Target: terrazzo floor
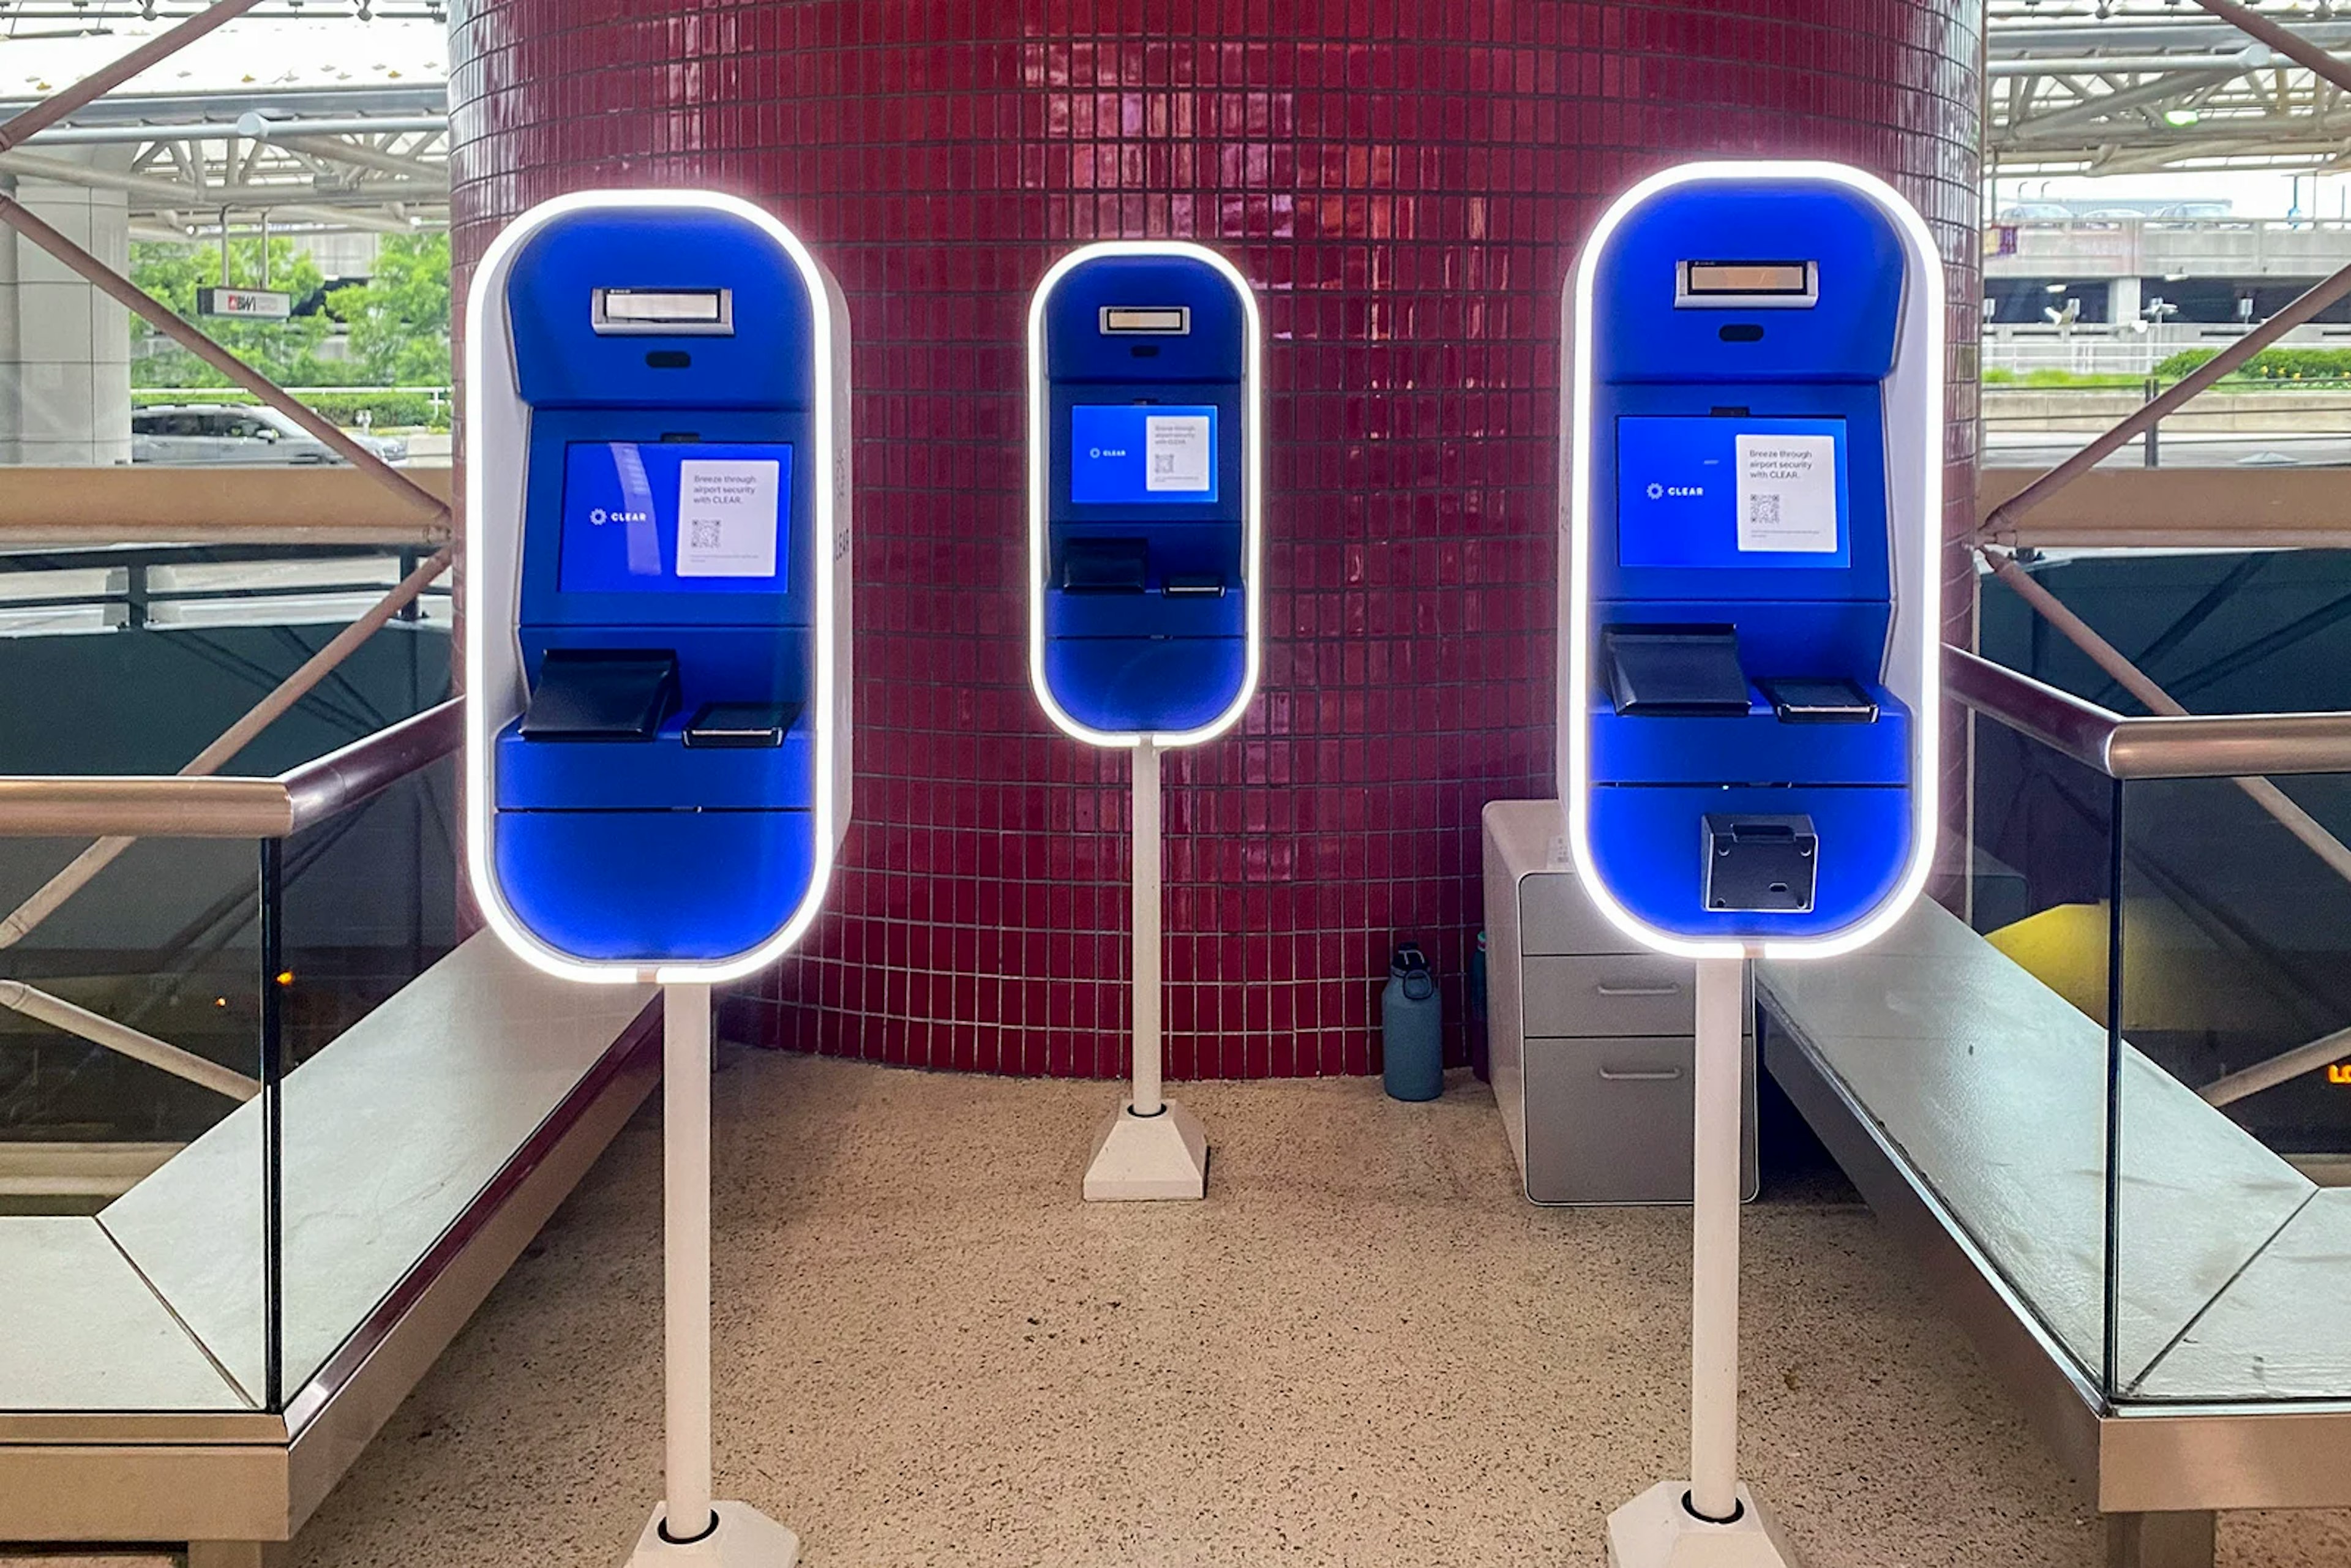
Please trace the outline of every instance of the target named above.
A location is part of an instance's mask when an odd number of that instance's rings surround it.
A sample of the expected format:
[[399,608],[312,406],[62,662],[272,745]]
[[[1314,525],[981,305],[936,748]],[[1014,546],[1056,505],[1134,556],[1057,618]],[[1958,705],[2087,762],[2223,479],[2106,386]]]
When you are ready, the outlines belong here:
[[[1675,1210],[1538,1210],[1520,1200],[1491,1096],[1462,1073],[1429,1105],[1389,1103],[1374,1080],[1178,1086],[1212,1136],[1211,1198],[1200,1205],[1083,1206],[1076,1193],[1092,1129],[1116,1101],[1113,1086],[936,1075],[729,1049],[716,1083],[716,1466],[720,1493],[751,1501],[799,1531],[807,1568],[939,1564],[1599,1565],[1605,1512],[1659,1478],[1684,1473],[1687,1218]],[[1744,1469],[1813,1568],[2095,1568],[2098,1525],[1874,1218],[1832,1174],[1772,1178],[1747,1218]],[[631,1124],[295,1543],[304,1568],[621,1563],[659,1491],[659,1099]],[[2351,1512],[2224,1516],[2220,1560],[2232,1568],[2351,1564]]]

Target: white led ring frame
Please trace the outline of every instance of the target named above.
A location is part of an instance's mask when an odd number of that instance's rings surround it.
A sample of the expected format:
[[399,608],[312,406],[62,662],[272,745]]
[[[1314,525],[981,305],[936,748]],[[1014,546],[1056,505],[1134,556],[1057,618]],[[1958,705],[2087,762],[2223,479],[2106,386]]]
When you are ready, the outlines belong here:
[[[699,191],[586,191],[552,199],[526,212],[495,238],[477,265],[467,298],[465,383],[468,448],[465,491],[465,855],[469,879],[488,925],[511,950],[547,974],[590,983],[716,983],[756,973],[794,946],[820,910],[836,857],[835,758],[848,737],[835,732],[835,628],[841,614],[834,560],[823,552],[836,536],[835,298],[827,275],[795,235],[766,210],[732,194]],[[814,841],[810,883],[799,909],[781,929],[751,950],[715,960],[659,964],[581,959],[555,950],[524,926],[505,901],[491,863],[491,749],[496,727],[512,715],[493,710],[519,698],[523,683],[518,634],[522,499],[528,471],[528,428],[515,383],[513,348],[501,297],[522,245],[555,219],[597,211],[717,213],[738,218],[769,236],[790,259],[809,297],[813,341],[812,410],[816,576],[815,689],[809,706],[814,733]],[[511,538],[493,538],[486,525],[495,515],[515,520]],[[491,480],[494,469],[509,509],[493,514]]]
[[[1824,957],[1857,949],[1885,932],[1921,894],[1932,865],[1938,815],[1939,644],[1946,301],[1941,256],[1921,215],[1895,189],[1872,174],[1825,162],[1713,161],[1689,163],[1650,175],[1612,203],[1583,246],[1565,301],[1572,359],[1562,421],[1565,465],[1560,591],[1565,609],[1559,685],[1567,834],[1577,871],[1589,895],[1615,926],[1651,949],[1693,957]],[[1887,472],[1894,609],[1886,684],[1913,703],[1912,844],[1893,894],[1862,920],[1834,935],[1757,940],[1690,937],[1653,928],[1620,904],[1598,875],[1589,841],[1591,610],[1585,591],[1594,523],[1593,444],[1583,428],[1593,406],[1593,322],[1597,267],[1614,231],[1640,206],[1663,192],[1707,183],[1747,185],[1825,183],[1853,191],[1877,207],[1896,227],[1908,262],[1893,372],[1884,384],[1889,433],[1897,404],[1917,407],[1923,440],[1917,452],[1890,442]]]
[[[1206,246],[1182,240],[1094,242],[1063,256],[1047,271],[1032,296],[1028,322],[1029,481],[1029,652],[1032,687],[1051,722],[1071,737],[1099,747],[1134,747],[1147,739],[1157,748],[1186,747],[1213,739],[1233,726],[1253,700],[1261,670],[1263,607],[1261,594],[1263,428],[1260,323],[1254,290],[1238,268],[1222,255]],[[1240,688],[1231,705],[1207,723],[1188,730],[1143,734],[1102,731],[1081,723],[1059,705],[1045,674],[1044,596],[1049,567],[1050,406],[1045,371],[1045,310],[1052,290],[1068,273],[1088,262],[1110,256],[1182,258],[1207,264],[1226,279],[1241,303],[1246,340],[1242,410],[1246,432],[1243,476],[1243,586],[1245,592],[1245,667]]]

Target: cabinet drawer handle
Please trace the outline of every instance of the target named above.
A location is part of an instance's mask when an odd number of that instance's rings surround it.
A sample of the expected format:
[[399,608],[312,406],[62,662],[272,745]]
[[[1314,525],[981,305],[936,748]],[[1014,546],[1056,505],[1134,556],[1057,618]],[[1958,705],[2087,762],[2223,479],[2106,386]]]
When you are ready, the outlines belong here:
[[1657,1082],[1678,1081],[1682,1076],[1682,1071],[1677,1068],[1652,1070],[1616,1070],[1603,1066],[1599,1071],[1599,1076],[1603,1081],[1628,1082]]
[[1678,996],[1683,988],[1677,983],[1659,986],[1614,985],[1603,982],[1594,988],[1601,996],[1636,998]]

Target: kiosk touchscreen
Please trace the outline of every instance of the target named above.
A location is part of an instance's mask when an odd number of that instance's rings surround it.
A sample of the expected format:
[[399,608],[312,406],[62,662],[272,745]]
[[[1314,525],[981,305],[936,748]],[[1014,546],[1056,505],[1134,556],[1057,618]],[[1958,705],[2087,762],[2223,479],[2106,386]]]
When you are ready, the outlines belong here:
[[465,563],[467,868],[486,919],[511,949],[540,968],[573,979],[664,986],[666,1497],[636,1542],[632,1564],[791,1568],[798,1537],[747,1503],[711,1498],[709,1290],[710,984],[761,967],[793,944],[818,911],[850,812],[848,322],[840,289],[789,230],[753,204],[716,193],[651,192],[570,195],[530,210],[495,240],[474,276],[466,330],[467,507]]
[[1213,251],[1182,242],[1105,242],[1074,251],[1050,268],[1032,297],[1029,332],[1029,452],[1031,680],[1041,705],[1058,727],[1090,745],[1134,748],[1134,1092],[1098,1138],[1082,1189],[1089,1199],[1198,1198],[1205,1194],[1206,1136],[1195,1117],[1161,1095],[1159,750],[1213,739],[1237,720],[1253,695],[1260,658],[1260,338],[1254,293],[1232,264]]
[[1559,735],[1568,841],[1584,887],[1608,918],[1644,946],[1696,958],[1692,1472],[1627,1502],[1608,1521],[1609,1561],[1619,1568],[1783,1568],[1793,1556],[1736,1472],[1738,1211],[1743,1101],[1745,958],[1820,956],[1860,946],[1898,916],[1924,885],[1935,836],[1943,352],[1941,261],[1922,220],[1890,186],[1857,171],[1823,163],[1727,162],[1689,165],[1646,179],[1609,207],[1582,250],[1569,290]]

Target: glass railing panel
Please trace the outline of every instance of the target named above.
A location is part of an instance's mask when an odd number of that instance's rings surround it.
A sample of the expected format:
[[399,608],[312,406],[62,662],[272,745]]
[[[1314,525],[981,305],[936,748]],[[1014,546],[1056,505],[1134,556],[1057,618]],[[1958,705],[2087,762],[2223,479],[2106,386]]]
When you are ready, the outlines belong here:
[[2116,1297],[2121,1395],[2148,1400],[2340,1399],[2351,1396],[2351,1350],[2330,1330],[2351,1290],[2351,1191],[2317,1186],[2301,1166],[2351,1151],[2351,894],[2340,837],[2351,831],[2351,779],[2324,776],[2275,779],[2293,827],[2232,779],[2135,780],[2126,789],[2121,1027],[2130,1047],[2121,1129]]
[[[255,845],[247,841],[140,841],[0,954],[0,1321],[9,1323],[7,1354],[0,1356],[0,1409],[250,1409],[266,1398],[265,1153],[260,1133],[259,902]],[[0,905],[14,911],[86,849],[81,841],[0,839]]]
[[2108,1046],[2102,1013],[2113,782],[2055,752],[1986,724],[1977,727],[1976,851],[1965,908],[1922,904],[1867,949],[1823,962],[1761,961],[1757,977],[1774,1022],[1796,1033],[2056,1344],[2093,1377],[2103,1369],[2105,1206],[2104,1114]]
[[481,1023],[460,994],[435,988],[446,977],[400,995],[457,946],[457,763],[453,757],[432,764],[357,807],[286,840],[282,852],[280,1011],[287,1076],[283,1149],[286,1162],[283,1283],[286,1386],[299,1388],[438,1240],[530,1128],[485,1152],[475,1130],[501,1111],[499,1087],[482,1079],[467,1054]]

